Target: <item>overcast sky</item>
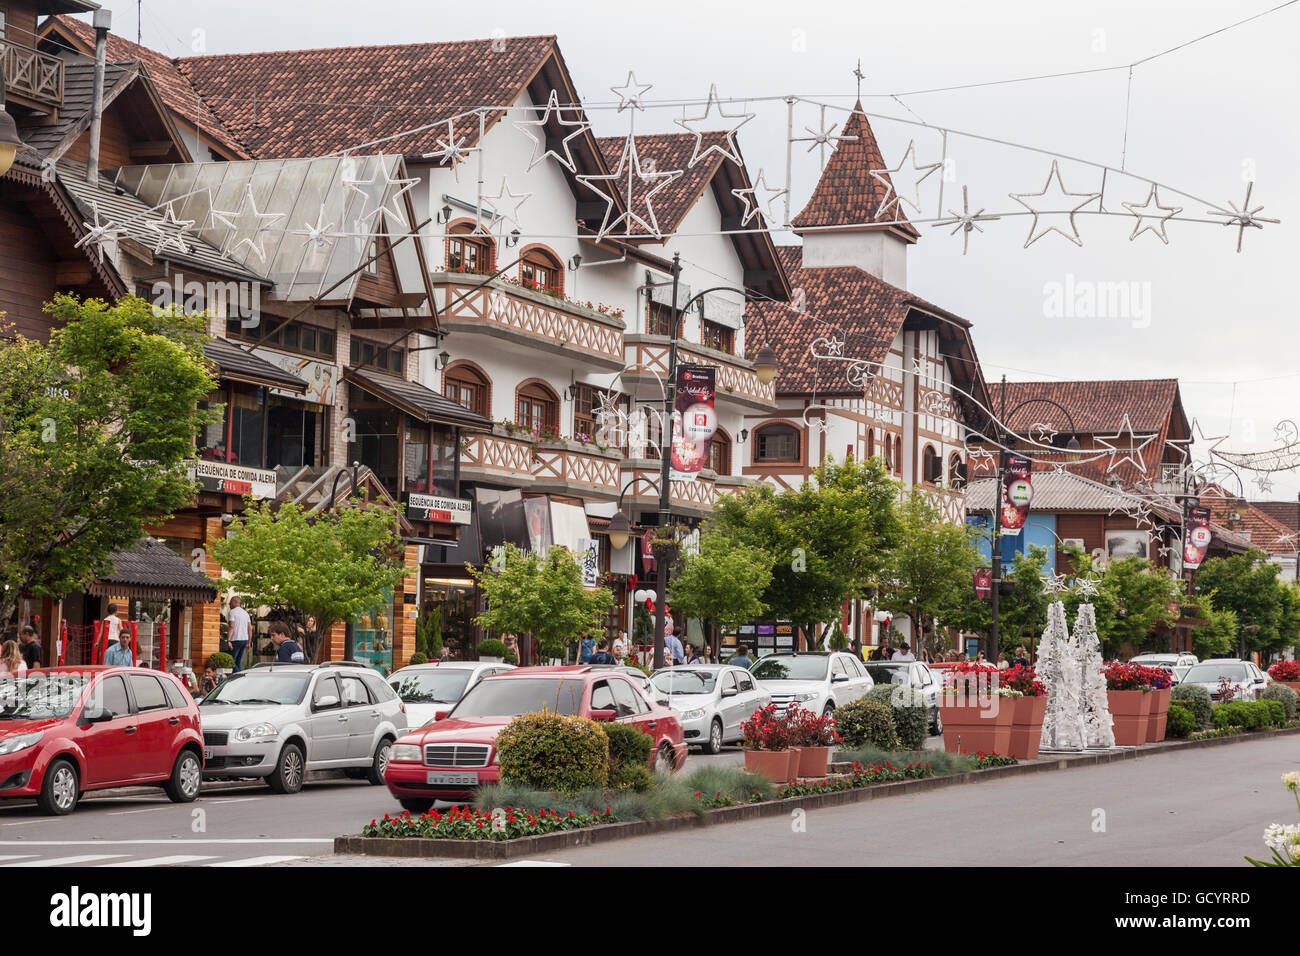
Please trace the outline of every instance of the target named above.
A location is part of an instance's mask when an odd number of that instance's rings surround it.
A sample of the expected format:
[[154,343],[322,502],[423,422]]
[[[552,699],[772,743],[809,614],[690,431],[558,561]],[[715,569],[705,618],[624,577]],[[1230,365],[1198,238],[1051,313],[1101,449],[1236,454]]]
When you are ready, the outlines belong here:
[[[1078,216],[1081,249],[1054,233],[1023,249],[1032,221],[1025,215],[986,224],[963,257],[961,237],[928,225],[910,254],[909,283],[913,291],[971,320],[987,378],[1179,377],[1188,416],[1198,418],[1207,436],[1230,433],[1225,449],[1268,448],[1278,419],[1300,419],[1300,350],[1294,277],[1300,266],[1300,80],[1300,3],[1135,68],[1129,96],[1128,70],[892,98],[887,94],[1129,64],[1277,5],[1282,0],[1116,0],[1112,2],[830,2],[725,4],[668,0],[642,4],[497,1],[479,4],[415,3],[392,0],[144,0],[143,42],[170,55],[187,55],[199,43],[210,53],[482,38],[494,35],[555,34],[583,101],[598,105],[633,69],[653,100],[703,99],[713,83],[723,97],[779,97],[793,92],[846,108],[853,104],[855,60],[861,57],[866,111],[924,122],[1123,168],[1142,178],[1109,178],[1106,207],[1122,212],[1121,201],[1144,203],[1151,179],[1166,185],[1159,202],[1206,219],[1207,204],[1171,192],[1174,188],[1220,206],[1242,201],[1249,175],[1256,179],[1252,202],[1283,225],[1248,230],[1238,256],[1235,227],[1173,222],[1165,246],[1150,231],[1129,242],[1133,217]],[[960,208],[961,186],[968,185],[973,209],[1019,210],[1007,194],[1042,192],[1052,157],[949,135],[950,175],[942,206]],[[770,183],[785,179],[786,106],[773,99],[749,105],[759,115],[738,134],[751,175],[764,168]],[[1052,294],[1096,288],[1087,283],[1132,283],[1129,315],[1051,315]],[[912,138],[921,162],[939,160],[942,141],[937,131],[872,119],[889,167],[897,165]],[[818,153],[795,144],[793,208],[800,209],[817,181]],[[1098,169],[1064,160],[1059,168],[1067,191],[1096,193],[1102,182]],[[108,0],[117,33],[136,38],[136,2]],[[681,108],[659,108],[638,119],[638,131],[671,131]],[[1292,498],[1300,489],[1300,474],[1282,474],[1267,495],[1248,481],[1249,497]],[[590,116],[602,136],[626,132],[625,119],[595,108]],[[796,136],[818,123],[816,106],[797,107]],[[927,218],[936,215],[938,176],[921,190]]]

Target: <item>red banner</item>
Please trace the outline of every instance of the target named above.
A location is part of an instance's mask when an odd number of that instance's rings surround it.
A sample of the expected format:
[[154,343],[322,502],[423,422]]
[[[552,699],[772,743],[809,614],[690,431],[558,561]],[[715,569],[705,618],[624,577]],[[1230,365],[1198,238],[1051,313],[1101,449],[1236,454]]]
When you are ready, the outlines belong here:
[[1014,454],[1007,454],[1005,460],[1001,493],[1001,534],[1018,535],[1026,523],[1033,494],[1030,463],[1028,459]]
[[1186,528],[1186,539],[1184,543],[1183,556],[1184,567],[1188,569],[1197,569],[1203,561],[1212,538],[1210,527],[1210,509],[1206,507],[1188,505],[1185,516]]
[[671,455],[672,477],[679,480],[693,480],[709,464],[711,440],[717,428],[717,417],[715,407],[715,383],[716,369],[712,366],[678,365],[672,431]]

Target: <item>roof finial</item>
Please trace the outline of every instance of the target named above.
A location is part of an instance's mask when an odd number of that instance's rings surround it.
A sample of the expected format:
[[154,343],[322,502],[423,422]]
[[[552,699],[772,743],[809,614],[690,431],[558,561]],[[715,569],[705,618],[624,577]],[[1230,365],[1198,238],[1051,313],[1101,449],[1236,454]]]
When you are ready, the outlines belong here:
[[865,76],[861,69],[861,60],[859,57],[853,74],[856,78],[857,84],[857,101],[861,102],[861,84]]

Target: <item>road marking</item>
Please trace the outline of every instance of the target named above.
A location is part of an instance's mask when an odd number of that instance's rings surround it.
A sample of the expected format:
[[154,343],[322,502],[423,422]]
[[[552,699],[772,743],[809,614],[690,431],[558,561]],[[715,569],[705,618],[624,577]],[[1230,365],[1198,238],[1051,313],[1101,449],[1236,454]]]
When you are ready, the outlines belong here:
[[105,815],[125,815],[149,812],[157,812],[163,810],[171,809],[174,805],[169,802],[165,805],[140,809],[124,811],[111,811]]
[[213,856],[177,855],[144,859],[130,860],[114,863],[103,864],[104,867],[148,867],[167,866],[185,864],[191,864],[199,861],[215,859]]
[[92,863],[96,861],[119,858],[123,854],[94,854],[87,855],[53,858],[41,858],[29,861],[15,863],[1,864],[7,867],[47,867],[81,865]]
[[109,846],[162,845],[176,846],[183,845],[313,844],[327,844],[333,846],[334,837],[326,838],[241,838],[219,839],[203,838],[183,839],[89,840],[0,840],[0,847],[26,848],[38,846],[93,846],[98,847]]
[[564,867],[571,866],[571,864],[563,862],[528,860],[521,860],[497,865],[500,867]]
[[259,797],[245,797],[241,798],[237,798],[214,800],[209,800],[205,799],[201,801],[213,805],[218,805],[242,803],[256,801],[264,798]]
[[30,825],[51,822],[47,819],[36,819],[38,820],[21,821],[6,823],[2,825],[7,827],[11,826]]
[[290,855],[288,856],[265,856],[219,862],[205,865],[212,867],[244,867],[261,866],[306,858],[304,855]]
[[0,861],[11,860],[27,859],[34,855],[28,854],[24,855],[0,855]]

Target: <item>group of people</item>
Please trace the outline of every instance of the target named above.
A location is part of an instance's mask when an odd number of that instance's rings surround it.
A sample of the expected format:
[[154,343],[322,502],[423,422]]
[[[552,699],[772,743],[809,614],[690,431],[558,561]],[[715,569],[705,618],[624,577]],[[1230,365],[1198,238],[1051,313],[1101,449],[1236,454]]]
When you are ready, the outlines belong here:
[[9,676],[19,676],[43,666],[41,645],[36,632],[32,626],[26,625],[20,629],[18,641],[8,640],[0,644],[0,677]]
[[879,647],[872,650],[868,657],[869,661],[917,661],[916,657],[912,652],[908,643],[902,641],[896,649],[891,646],[890,640],[886,638]]

